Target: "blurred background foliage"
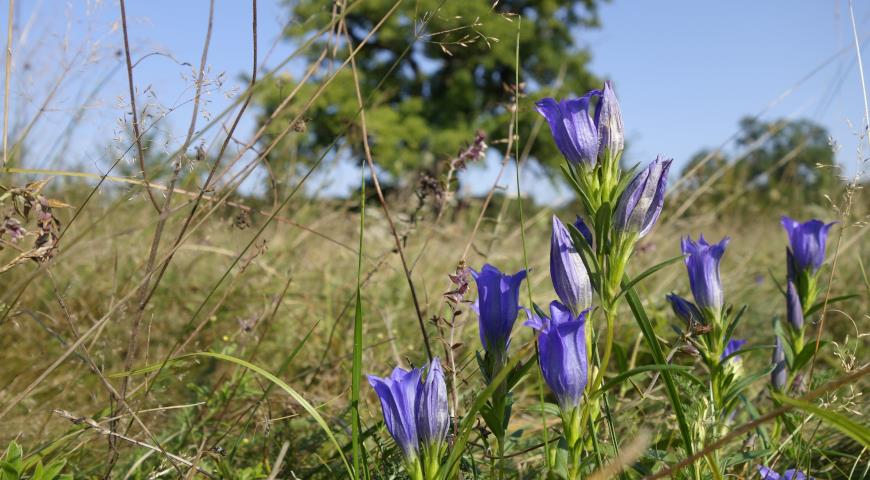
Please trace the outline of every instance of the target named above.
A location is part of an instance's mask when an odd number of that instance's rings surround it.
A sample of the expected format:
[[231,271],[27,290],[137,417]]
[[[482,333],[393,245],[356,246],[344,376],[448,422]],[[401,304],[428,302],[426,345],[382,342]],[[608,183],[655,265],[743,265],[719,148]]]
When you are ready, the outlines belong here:
[[[379,166],[397,181],[425,171],[438,174],[445,159],[455,156],[458,150],[472,141],[478,129],[492,139],[504,139],[510,122],[516,74],[516,38],[520,28],[521,91],[519,125],[520,138],[528,138],[538,118],[532,101],[557,87],[559,92],[581,93],[600,86],[601,80],[589,70],[590,51],[578,45],[584,31],[599,26],[598,1],[518,0],[500,1],[492,8],[491,2],[445,2],[438,0],[404,2],[355,57],[364,98],[375,92],[365,115],[373,153]],[[287,136],[267,158],[272,172],[279,180],[294,175],[298,166],[310,163],[353,121],[358,109],[350,68],[342,70],[328,90],[305,112],[304,121],[296,130],[305,134]],[[312,53],[307,61],[327,64],[313,75],[318,80],[304,84],[290,108],[285,109],[261,142],[267,146],[287,123],[297,116],[316,90],[348,57],[348,45],[343,31],[316,41],[334,46],[325,60]],[[329,23],[333,6],[320,0],[287,2],[293,18],[285,31],[288,39],[301,43]],[[358,46],[377,19],[383,19],[396,2],[389,0],[375,0],[357,3],[345,19],[351,45]],[[265,83],[257,95],[261,123],[273,113],[300,79],[284,76]],[[536,142],[530,154],[551,169],[558,165],[559,155],[551,141]],[[353,130],[342,143],[347,146],[347,157],[359,162],[362,153],[359,129]],[[398,60],[395,73],[390,74],[391,67]]]
[[726,207],[730,209],[759,211],[780,208],[801,203],[814,204],[828,203],[825,196],[842,189],[841,172],[836,168],[834,144],[825,128],[807,119],[763,121],[753,117],[745,117],[740,121],[735,140],[736,149],[733,153],[711,148],[701,150],[691,157],[681,171],[684,196],[690,196],[699,190],[704,191],[700,201],[694,202],[688,211],[696,213],[706,210],[713,204],[719,212]]

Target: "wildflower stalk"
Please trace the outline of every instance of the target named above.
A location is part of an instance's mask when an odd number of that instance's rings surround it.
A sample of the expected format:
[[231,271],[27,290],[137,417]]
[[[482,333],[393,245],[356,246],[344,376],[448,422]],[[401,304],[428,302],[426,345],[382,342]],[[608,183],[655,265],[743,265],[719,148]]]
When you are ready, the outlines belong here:
[[579,467],[580,467],[583,448],[581,424],[582,425],[580,407],[576,407],[567,411],[562,411],[561,417],[562,421],[564,438],[568,448],[569,457],[568,470],[568,479],[572,480],[580,477]]
[[[598,366],[590,371],[584,366],[585,380],[591,380],[588,398],[596,398],[595,402],[585,401],[579,411],[579,423],[576,428],[562,407],[565,434],[579,435],[579,426],[589,422],[594,447],[596,441],[592,417],[598,405],[597,395],[600,391],[613,348],[615,322],[621,292],[625,287],[630,306],[658,363],[665,363],[656,337],[639,301],[624,278],[627,265],[637,241],[651,231],[662,211],[669,167],[672,161],[659,157],[634,175],[625,175],[619,165],[624,146],[622,118],[616,97],[610,84],[606,83],[603,89],[591,91],[581,98],[557,101],[549,97],[536,102],[538,112],[547,119],[557,147],[568,162],[561,168],[584,208],[590,228],[580,219],[575,226],[579,235],[569,240],[575,251],[584,251],[583,264],[572,270],[583,270],[583,275],[568,275],[564,273],[573,269],[570,249],[558,242],[554,220],[554,240],[550,250],[559,245],[559,255],[551,254],[551,273],[555,288],[562,302],[574,308],[583,298],[583,289],[577,286],[592,279],[604,315],[605,327],[603,356],[594,358]],[[694,447],[675,384],[668,372],[663,372],[669,396],[679,422],[681,435],[687,454],[692,455]],[[583,342],[586,365],[594,360],[590,354],[597,341],[590,331]],[[596,98],[594,112],[590,112],[591,101]],[[559,268],[553,269],[554,259],[558,259]],[[699,479],[699,472],[693,468],[693,476]],[[608,420],[611,412],[606,408]],[[586,268],[593,271],[586,275]],[[580,468],[575,464],[570,468]]]

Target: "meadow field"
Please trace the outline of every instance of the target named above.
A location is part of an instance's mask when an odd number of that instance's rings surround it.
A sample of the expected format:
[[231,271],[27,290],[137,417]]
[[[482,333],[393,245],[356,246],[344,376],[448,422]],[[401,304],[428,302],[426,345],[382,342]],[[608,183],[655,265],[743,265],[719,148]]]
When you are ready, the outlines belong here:
[[[305,63],[291,76],[259,62],[270,46],[257,43],[256,3],[244,2],[249,70],[222,81],[208,66],[211,17],[222,2],[202,2],[204,31],[179,99],[162,103],[135,80],[141,51],[129,44],[124,0],[99,6],[116,16],[114,73],[130,94],[118,99],[116,132],[75,129],[91,102],[64,89],[72,74],[49,78],[50,88],[16,101],[27,73],[16,49],[7,63],[0,200],[0,455],[0,480],[82,478],[368,479],[639,478],[869,478],[868,346],[870,342],[870,202],[867,191],[869,117],[852,119],[858,146],[849,166],[836,163],[828,135],[789,137],[810,130],[785,120],[766,123],[729,158],[714,148],[685,163],[632,157],[631,123],[616,78],[578,90],[556,86],[571,73],[563,70],[551,85],[525,85],[521,67],[500,81],[493,110],[448,132],[390,103],[390,79],[409,50],[384,64],[367,43],[390,42],[381,27],[472,65],[482,55],[520,66],[526,32],[512,2],[479,7],[498,20],[459,18],[459,2],[335,2],[298,2],[315,12],[288,58]],[[102,133],[99,163],[64,160],[81,136]],[[348,195],[327,194],[325,184],[340,171],[353,177]],[[804,223],[817,218],[823,232],[792,231],[783,215]],[[529,192],[566,191],[571,200],[548,204]],[[847,55],[860,64],[863,33],[856,27]],[[237,83],[222,109],[204,99],[231,89],[220,82]],[[574,110],[547,110],[546,97],[569,100]],[[845,88],[867,88],[857,70]],[[590,128],[591,147],[571,129]],[[481,32],[499,20],[500,38]],[[463,42],[484,52],[462,57]],[[51,61],[38,48],[28,62]],[[23,39],[9,17],[9,39]],[[411,25],[392,16],[410,15]]]

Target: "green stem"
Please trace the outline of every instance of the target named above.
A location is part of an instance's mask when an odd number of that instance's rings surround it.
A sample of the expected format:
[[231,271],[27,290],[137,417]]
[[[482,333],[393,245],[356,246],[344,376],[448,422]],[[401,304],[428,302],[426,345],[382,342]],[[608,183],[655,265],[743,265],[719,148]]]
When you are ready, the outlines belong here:
[[605,347],[603,355],[599,364],[599,368],[592,386],[592,392],[596,392],[600,386],[604,376],[605,371],[612,353],[612,349],[614,337],[615,311],[615,307],[611,305],[605,313],[606,327]]
[[425,480],[424,475],[423,468],[420,461],[419,456],[410,462],[406,465],[406,470],[408,474],[412,480]]
[[715,452],[712,453],[705,456],[705,457],[711,469],[712,477],[715,480],[722,480],[721,470]]
[[[667,363],[660,344],[636,291],[633,287],[627,289],[625,297],[649,347],[655,363],[663,365]],[[670,371],[662,371],[661,376],[665,383],[666,391],[677,418],[682,441],[685,449],[686,456],[692,456],[694,452],[694,445],[692,441],[692,432],[689,427],[675,381]],[[695,479],[700,479],[700,472],[693,464],[689,466]],[[630,279],[626,278],[625,282],[626,286]]]
[[[595,427],[595,423],[590,417],[588,420],[588,426],[593,449],[596,457],[596,469],[601,469],[604,463],[600,449],[598,440],[597,435],[597,431]],[[578,459],[578,470],[579,468],[579,457]],[[578,452],[578,458],[580,453]]]
[[583,425],[581,418],[580,407],[576,407],[567,412],[562,411],[562,417],[563,431],[569,454],[568,479],[573,480],[579,478],[582,452],[582,432],[581,425]]
[[497,477],[500,480],[504,478],[504,472],[503,465],[505,449],[504,446],[504,437],[502,436],[501,438],[497,438],[497,450],[498,454],[497,467],[496,467],[498,472]]

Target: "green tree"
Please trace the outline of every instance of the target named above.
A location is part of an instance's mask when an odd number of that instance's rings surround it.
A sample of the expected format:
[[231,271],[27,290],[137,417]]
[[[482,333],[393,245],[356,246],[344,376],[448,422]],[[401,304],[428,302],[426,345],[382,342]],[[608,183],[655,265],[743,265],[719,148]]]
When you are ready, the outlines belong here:
[[825,128],[808,120],[779,120],[768,122],[749,117],[740,120],[740,130],[735,142],[737,149],[735,153],[729,155],[720,151],[702,150],[693,156],[682,171],[689,190],[711,187],[695,208],[713,204],[724,206],[730,204],[749,206],[818,203],[823,202],[826,194],[836,194],[841,185],[835,165],[835,155]]
[[[578,94],[600,85],[599,80],[588,71],[589,53],[576,42],[584,30],[598,26],[597,4],[600,0],[565,2],[558,0],[506,0],[497,2],[423,0],[403,2],[356,56],[363,96],[368,97],[398,59],[398,66],[377,90],[365,114],[375,162],[395,179],[421,171],[439,172],[444,161],[472,141],[478,129],[486,133],[491,143],[507,135],[514,93],[517,31],[520,27],[520,79],[526,95],[520,95],[520,138],[527,139],[537,116],[532,102],[543,94],[558,94],[550,89],[562,77],[560,92]],[[348,127],[358,109],[351,69],[345,68],[304,115],[306,121],[297,125],[268,156],[271,173],[279,182],[310,161]],[[324,35],[307,52],[308,65],[318,61],[323,49],[329,50],[323,64],[270,128],[262,143],[269,144],[289,125],[325,78],[348,57],[348,49],[344,33]],[[289,39],[301,43],[329,23],[333,15],[332,3],[321,0],[300,0],[291,6],[292,19],[285,33]],[[395,4],[395,0],[368,0],[355,4],[345,19],[351,43],[356,47]],[[261,108],[260,123],[269,118],[294,87],[297,79],[284,76],[262,88],[256,100]],[[557,165],[560,158],[545,127],[530,154],[548,168]],[[360,133],[354,126],[343,142],[351,159],[361,159]]]

